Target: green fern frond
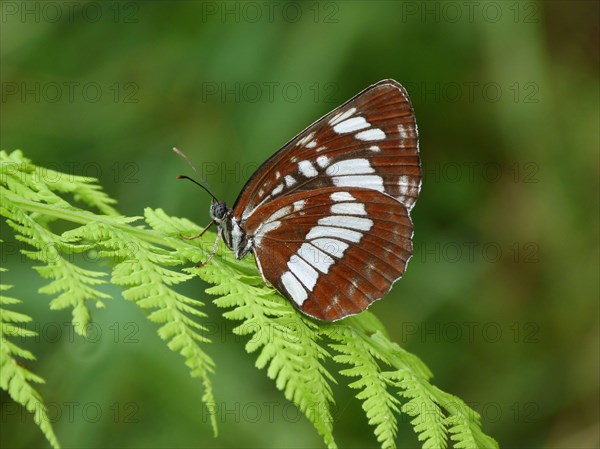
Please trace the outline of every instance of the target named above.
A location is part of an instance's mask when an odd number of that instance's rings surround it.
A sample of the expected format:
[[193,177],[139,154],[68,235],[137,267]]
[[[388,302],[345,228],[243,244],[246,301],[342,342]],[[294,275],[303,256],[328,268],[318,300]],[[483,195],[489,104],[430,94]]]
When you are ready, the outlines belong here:
[[334,401],[330,383],[335,381],[322,364],[330,355],[320,342],[319,325],[299,314],[290,303],[273,290],[266,288],[259,276],[246,276],[225,271],[214,265],[209,264],[201,269],[198,274],[206,281],[217,285],[206,290],[207,293],[221,296],[214,301],[217,306],[233,309],[224,313],[226,318],[243,322],[232,330],[236,335],[251,336],[245,347],[248,353],[260,351],[256,361],[256,368],[261,369],[267,367],[267,376],[275,382],[277,388],[283,392],[286,398],[294,403],[314,426],[329,448],[337,447],[333,437],[333,419],[330,408]]
[[[44,380],[21,365],[17,358],[29,360],[35,360],[34,355],[29,351],[21,348],[11,341],[10,338],[24,338],[36,336],[36,333],[21,326],[31,321],[30,317],[24,314],[10,310],[6,307],[21,303],[22,301],[6,296],[2,293],[0,297],[0,388],[8,392],[12,399],[23,406],[28,411],[33,414],[34,421],[39,427],[50,444],[56,449],[60,447],[50,422],[45,405],[39,393],[31,384],[36,383],[44,383]],[[0,284],[0,291],[4,292],[10,289],[10,285]],[[7,272],[5,268],[0,268],[0,272]]]
[[[203,335],[209,330],[194,319],[203,318],[207,315],[198,309],[204,305],[201,301],[187,297],[172,288],[190,279],[193,275],[169,269],[183,264],[188,261],[177,253],[155,245],[124,230],[104,222],[93,222],[65,233],[66,238],[79,239],[83,242],[96,242],[101,255],[117,262],[112,271],[111,283],[124,287],[123,296],[148,312],[148,320],[160,325],[158,333],[161,338],[166,341],[170,349],[179,353],[183,356],[192,376],[201,380],[204,386],[203,401],[207,404],[215,403],[210,376],[214,371],[214,361],[200,346],[211,341]],[[217,424],[216,417],[212,420],[213,432],[217,435]],[[147,211],[148,216],[152,215],[152,211]]]
[[100,271],[84,269],[70,261],[64,256],[65,253],[71,257],[86,250],[86,247],[78,247],[59,235],[55,234],[46,227],[42,225],[30,214],[21,209],[11,200],[15,200],[14,194],[3,187],[0,187],[1,192],[5,200],[0,208],[0,213],[6,217],[7,224],[17,232],[16,239],[33,247],[36,251],[24,250],[20,251],[30,259],[45,264],[33,267],[45,279],[53,279],[50,283],[39,289],[40,293],[48,294],[55,297],[50,301],[50,309],[58,310],[73,307],[72,320],[75,331],[80,335],[85,336],[87,327],[91,318],[91,313],[87,305],[87,301],[93,301],[97,307],[104,307],[103,300],[111,297],[94,287],[107,283],[102,278],[107,274]]
[[[45,176],[36,177],[37,170],[18,151],[8,155],[1,151],[1,173],[2,204],[0,211],[10,225],[16,232],[16,238],[35,249],[20,251],[43,265],[34,267],[42,277],[53,280],[39,291],[56,296],[51,302],[51,309],[73,307],[73,323],[78,333],[83,335],[91,318],[85,301],[92,300],[101,307],[101,300],[110,297],[94,287],[107,282],[102,279],[106,273],[80,267],[65,257],[92,250],[100,257],[114,262],[111,283],[125,287],[123,296],[149,312],[148,319],[160,325],[158,332],[171,350],[178,352],[183,356],[192,376],[200,379],[204,385],[203,399],[206,404],[215,404],[210,376],[214,369],[214,363],[200,346],[209,341],[205,336],[207,330],[195,320],[206,316],[198,309],[203,303],[178,293],[172,287],[191,279],[193,275],[169,269],[189,261],[175,250],[168,250],[170,239],[133,224],[140,219],[114,215],[107,200],[96,185],[88,185],[88,180],[76,177],[65,177],[52,173],[46,178],[60,180],[51,186],[44,184]],[[41,216],[66,220],[81,226],[59,235],[54,233],[46,226],[48,222],[40,223]],[[97,215],[74,206],[54,192],[67,192],[110,215]],[[217,435],[217,425],[215,417],[211,423]]]
[[383,376],[389,384],[400,389],[400,395],[408,401],[402,405],[401,411],[412,418],[411,423],[415,432],[418,436],[419,441],[423,442],[422,449],[445,449],[448,444],[447,431],[444,415],[431,392],[434,387],[428,382],[432,375],[430,371],[424,363],[412,354],[408,353],[391,340],[381,331],[377,330],[370,336],[363,335],[374,351],[379,350],[379,356],[383,362],[396,370],[383,372]]
[[[216,236],[211,232],[194,241],[183,240],[180,235],[194,235],[200,229],[189,220],[171,217],[161,210],[146,209],[143,217],[121,217],[112,206],[113,202],[91,178],[78,177],[38,168],[17,151],[10,154],[0,151],[0,188],[2,196],[0,212],[15,232],[15,238],[30,247],[22,252],[41,265],[33,267],[50,282],[39,291],[54,296],[50,303],[52,309],[72,307],[74,326],[83,335],[91,317],[88,300],[100,307],[109,296],[98,289],[106,282],[104,271],[81,267],[73,256],[90,252],[113,263],[110,283],[124,287],[123,296],[143,309],[169,347],[183,356],[192,376],[200,379],[204,386],[203,400],[210,409],[215,403],[211,380],[215,367],[213,360],[204,350],[208,332],[202,321],[206,316],[201,310],[202,302],[179,293],[176,288],[197,275],[212,286],[205,291],[218,297],[213,301],[218,307],[225,308],[224,317],[239,322],[233,330],[236,335],[247,336],[246,352],[257,354],[256,367],[262,369],[289,401],[293,402],[312,424],[329,448],[334,448],[332,407],[334,400],[331,386],[336,381],[324,365],[331,359],[340,366],[340,375],[353,378],[348,387],[358,390],[356,395],[382,448],[395,448],[399,414],[407,415],[424,448],[447,448],[451,442],[456,449],[497,448],[497,443],[481,431],[481,420],[478,414],[457,398],[430,384],[431,372],[421,360],[391,341],[380,321],[371,313],[365,312],[333,324],[317,322],[303,315],[275,290],[265,285],[252,257],[239,261],[221,244],[211,263],[199,269],[184,267],[207,259]],[[2,340],[2,387],[29,410],[35,411],[34,418],[53,446],[57,445],[40,398],[29,384],[43,380],[16,364],[15,358],[33,358],[32,354],[18,347],[5,336],[29,336],[33,334],[19,325],[30,318],[4,308],[17,301],[3,296],[0,305]],[[71,230],[58,234],[51,230],[57,219],[73,224]],[[74,205],[63,197],[65,193],[84,205],[102,212],[97,214]],[[217,415],[211,412],[212,429],[217,433]]]
[[336,325],[326,328],[327,335],[335,342],[329,346],[340,354],[333,357],[337,363],[354,366],[352,368],[341,370],[340,374],[359,379],[349,384],[350,388],[361,390],[355,395],[362,403],[362,407],[366,414],[370,425],[375,426],[374,434],[383,449],[396,448],[395,439],[397,432],[397,420],[396,416],[399,412],[400,401],[388,391],[388,382],[384,375],[376,358],[378,354],[363,340],[363,336],[355,329],[350,326]]
[[483,433],[481,429],[481,418],[479,414],[465,404],[462,400],[455,396],[433,387],[440,404],[446,411],[448,415],[446,421],[451,436],[451,440],[455,442],[453,446],[456,449],[494,449],[498,448],[498,444],[494,439]]
[[0,151],[0,193],[3,199],[0,209],[0,214],[6,217],[8,223],[16,232],[16,239],[33,247],[36,251],[24,250],[20,251],[31,259],[44,264],[34,267],[44,279],[53,279],[51,283],[41,288],[39,292],[55,296],[50,303],[51,309],[58,310],[73,307],[72,320],[76,332],[84,337],[92,314],[87,305],[87,301],[93,301],[97,307],[104,307],[103,300],[111,297],[94,287],[107,283],[101,278],[106,276],[105,272],[84,269],[67,259],[65,253],[71,260],[76,255],[90,249],[85,246],[72,244],[69,240],[52,232],[48,227],[48,216],[18,206],[24,202],[50,205],[63,208],[68,212],[78,210],[54,192],[74,194],[75,198],[80,198],[87,204],[109,214],[117,213],[110,205],[116,202],[105,194],[93,179],[59,172],[35,166],[18,150],[8,154],[4,151]]
[[430,392],[431,386],[427,380],[416,375],[408,369],[394,371],[385,373],[390,384],[396,386],[401,389],[401,396],[410,400],[401,407],[401,411],[412,417],[411,423],[418,436],[419,441],[423,441],[423,449],[445,449],[448,443],[447,432],[444,414],[439,406]]
[[80,176],[69,173],[65,173],[46,168],[33,165],[29,159],[24,156],[19,149],[9,154],[4,151],[0,151],[0,160],[2,164],[2,171],[3,183],[9,181],[5,178],[11,178],[10,187],[24,199],[37,200],[41,199],[48,204],[67,205],[66,201],[54,192],[74,194],[74,199],[94,208],[107,215],[118,215],[117,211],[112,207],[117,201],[108,196],[97,183],[97,178]]

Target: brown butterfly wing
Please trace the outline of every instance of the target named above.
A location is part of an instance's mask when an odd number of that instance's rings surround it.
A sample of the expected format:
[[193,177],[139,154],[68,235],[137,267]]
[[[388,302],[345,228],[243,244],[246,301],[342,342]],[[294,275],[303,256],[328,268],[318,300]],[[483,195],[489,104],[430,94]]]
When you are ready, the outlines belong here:
[[402,276],[412,252],[413,226],[406,207],[400,202],[382,193],[362,188],[343,188],[328,187],[308,193],[300,192],[280,197],[261,206],[248,218],[245,229],[249,238],[253,239],[253,250],[263,277],[307,315],[323,320],[332,321],[360,312],[389,291],[393,283]]
[[421,181],[421,172],[418,145],[418,133],[413,109],[405,89],[395,80],[384,80],[369,87],[307,128],[261,165],[246,184],[233,208],[236,220],[243,222],[253,214],[258,207],[283,196],[329,187],[364,188],[375,190],[396,198],[410,210],[418,197]]

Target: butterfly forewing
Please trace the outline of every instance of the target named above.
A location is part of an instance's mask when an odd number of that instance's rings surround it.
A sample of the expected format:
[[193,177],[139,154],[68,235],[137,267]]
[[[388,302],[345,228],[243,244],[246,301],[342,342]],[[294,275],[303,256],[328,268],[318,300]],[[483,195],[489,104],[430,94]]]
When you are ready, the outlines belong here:
[[405,89],[394,80],[384,80],[368,88],[308,127],[265,162],[249,180],[234,206],[234,215],[237,220],[246,220],[262,205],[282,196],[329,187],[372,189],[394,197],[410,210],[416,201],[420,189],[421,177],[420,162],[418,152],[418,135],[413,110]]
[[412,252],[412,224],[406,207],[400,202],[380,192],[362,188],[348,188],[327,187],[309,192],[299,192],[279,197],[262,205],[245,221],[245,230],[254,243],[253,250],[263,277],[291,300],[294,305],[310,316],[330,321],[360,312],[387,293],[395,280],[401,277]]

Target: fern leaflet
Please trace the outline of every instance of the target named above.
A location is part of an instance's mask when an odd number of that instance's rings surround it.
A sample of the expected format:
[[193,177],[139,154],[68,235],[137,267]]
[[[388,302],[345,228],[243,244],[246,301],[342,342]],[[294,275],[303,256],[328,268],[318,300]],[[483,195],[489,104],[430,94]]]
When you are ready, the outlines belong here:
[[362,407],[366,414],[370,425],[375,426],[374,433],[383,449],[392,449],[396,447],[395,440],[397,429],[397,421],[396,416],[399,412],[400,401],[387,390],[388,382],[381,370],[377,358],[377,353],[373,352],[358,331],[350,326],[334,325],[327,329],[327,334],[335,343],[330,344],[331,348],[340,353],[333,358],[336,362],[353,366],[352,368],[341,370],[340,375],[359,378],[348,386],[361,391],[355,396],[362,401]]
[[[0,388],[8,392],[12,399],[34,415],[34,421],[39,426],[46,438],[55,449],[60,447],[51,425],[46,408],[40,395],[30,383],[44,383],[43,379],[30,371],[19,362],[18,358],[31,361],[36,359],[30,351],[21,348],[11,341],[10,338],[26,338],[36,336],[36,333],[23,327],[23,324],[31,321],[31,317],[11,310],[6,307],[21,303],[21,301],[4,295],[5,291],[9,290],[11,286],[0,283],[0,333]],[[0,272],[7,272],[5,268],[0,268]]]

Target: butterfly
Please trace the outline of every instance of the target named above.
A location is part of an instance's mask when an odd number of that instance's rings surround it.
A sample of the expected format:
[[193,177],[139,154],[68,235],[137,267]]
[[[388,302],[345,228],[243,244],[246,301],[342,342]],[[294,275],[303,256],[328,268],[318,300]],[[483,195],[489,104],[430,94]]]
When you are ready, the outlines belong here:
[[410,213],[419,195],[421,184],[421,165],[419,156],[418,133],[414,112],[407,92],[401,84],[389,78],[368,87],[306,128],[263,163],[248,180],[232,208],[217,199],[208,188],[202,185],[213,197],[210,210],[211,222],[201,233],[188,239],[199,237],[214,223],[219,227],[213,255],[220,236],[238,260],[252,252],[264,281],[275,288],[304,314],[325,321],[334,321],[361,312],[388,292],[395,281],[402,277],[413,251],[413,226]]

